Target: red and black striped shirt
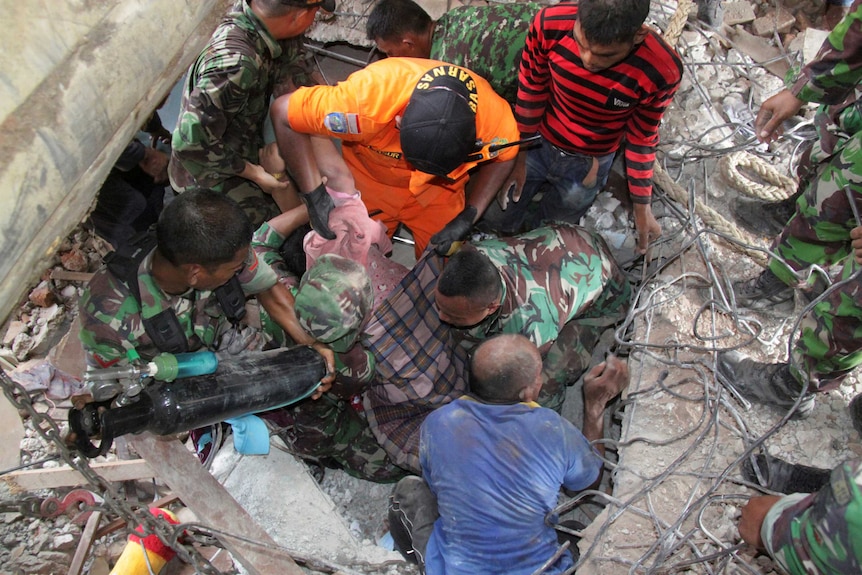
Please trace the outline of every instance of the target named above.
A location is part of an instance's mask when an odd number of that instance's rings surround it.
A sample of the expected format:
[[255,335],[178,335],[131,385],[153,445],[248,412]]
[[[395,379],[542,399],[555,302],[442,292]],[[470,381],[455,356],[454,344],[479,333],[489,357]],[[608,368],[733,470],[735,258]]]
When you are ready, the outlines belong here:
[[578,9],[577,3],[565,3],[541,9],[533,20],[527,38],[520,69],[518,94],[515,115],[522,134],[540,133],[547,141],[563,150],[593,156],[605,155],[618,149],[624,136],[626,140],[625,160],[630,194],[634,202],[647,203],[651,194],[653,165],[660,121],[678,87],[682,76],[682,63],[677,53],[654,32],[650,31],[642,43],[638,44],[626,58],[608,69],[592,73],[584,68],[580,56],[580,49],[573,35],[573,27]]

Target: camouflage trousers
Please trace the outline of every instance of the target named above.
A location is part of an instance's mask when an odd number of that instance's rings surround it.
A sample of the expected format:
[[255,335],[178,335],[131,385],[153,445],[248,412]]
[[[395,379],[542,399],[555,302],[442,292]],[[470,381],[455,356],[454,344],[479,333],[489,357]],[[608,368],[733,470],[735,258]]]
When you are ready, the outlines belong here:
[[862,285],[853,256],[849,232],[858,225],[848,192],[858,211],[862,212],[862,131],[848,139],[836,153],[819,163],[804,192],[797,201],[795,213],[773,244],[772,249],[781,260],[773,258],[769,266],[777,276],[790,285],[803,289],[810,288],[819,274],[807,276],[813,265],[824,267],[842,265],[841,284],[802,318],[800,335],[793,348],[793,364],[809,377],[809,391],[823,391],[836,388],[844,377],[862,362]]
[[584,314],[566,323],[555,341],[544,357],[542,374],[543,384],[537,403],[561,413],[567,387],[573,384],[589,369],[593,350],[604,332],[613,328],[624,320],[631,302],[631,286],[619,269],[615,267],[615,272],[608,282],[603,293]]
[[788,574],[792,575],[861,573],[862,567],[862,472],[862,460],[856,459],[839,464],[832,472],[829,483],[815,494],[793,494],[780,499],[769,511],[763,523],[762,531],[764,542],[768,551]]
[[281,413],[277,410],[261,415],[285,429],[280,434],[292,452],[301,457],[316,459],[326,466],[339,467],[352,476],[371,481],[387,483],[396,481],[407,474],[405,470],[393,464],[375,438],[365,418],[347,402],[330,393],[317,400],[307,400],[286,409],[286,413]]

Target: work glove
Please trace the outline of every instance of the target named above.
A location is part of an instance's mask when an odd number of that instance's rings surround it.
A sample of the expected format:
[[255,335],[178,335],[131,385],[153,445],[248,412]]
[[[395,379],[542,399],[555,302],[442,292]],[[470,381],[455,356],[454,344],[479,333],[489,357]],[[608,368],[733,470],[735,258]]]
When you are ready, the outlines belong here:
[[335,205],[322,182],[318,187],[308,193],[299,194],[307,208],[312,229],[328,240],[332,240],[336,238],[336,234],[328,227],[329,214]]
[[430,241],[435,247],[437,254],[444,256],[450,255],[457,247],[456,243],[466,239],[472,227],[474,218],[477,214],[477,209],[473,206],[467,206],[439,232],[432,236]]

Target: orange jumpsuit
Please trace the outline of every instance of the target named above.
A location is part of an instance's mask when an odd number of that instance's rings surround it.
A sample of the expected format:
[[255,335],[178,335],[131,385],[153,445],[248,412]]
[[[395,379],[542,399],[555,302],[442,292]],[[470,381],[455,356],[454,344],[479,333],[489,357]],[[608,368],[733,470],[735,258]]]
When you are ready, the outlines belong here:
[[[518,141],[519,133],[509,104],[494,92],[484,79],[464,69],[438,61],[412,58],[387,58],[373,63],[334,86],[302,87],[291,95],[288,108],[288,123],[296,132],[329,136],[343,140],[342,153],[370,214],[387,226],[390,237],[401,222],[413,233],[417,258],[424,250],[432,235],[439,231],[465,207],[464,190],[469,177],[467,172],[481,162],[467,162],[449,174],[450,181],[417,171],[402,156],[399,133],[395,118],[403,114],[416,84],[426,74],[469,74],[476,86],[476,136],[484,144]],[[500,162],[514,159],[518,152],[518,146],[499,150],[499,155],[483,160]]]

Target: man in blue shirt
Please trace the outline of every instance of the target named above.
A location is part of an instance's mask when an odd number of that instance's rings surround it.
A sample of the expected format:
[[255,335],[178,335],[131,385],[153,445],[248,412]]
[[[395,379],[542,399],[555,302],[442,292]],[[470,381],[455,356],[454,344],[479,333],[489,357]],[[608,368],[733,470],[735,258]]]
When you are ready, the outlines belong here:
[[[602,467],[601,446],[592,447],[589,442],[602,438],[604,406],[628,384],[628,366],[612,355],[584,376],[584,426],[583,433],[554,411],[535,404],[542,385],[542,358],[534,344],[522,335],[506,334],[486,340],[476,349],[471,366],[470,393],[430,413],[421,427],[420,460],[424,480],[412,475],[398,483],[391,498],[390,522],[393,538],[404,555],[435,575],[498,573],[530,575],[556,554],[560,546],[552,525],[558,518],[545,522],[546,515],[556,507],[561,486],[577,492],[598,482]],[[573,565],[572,555],[566,550],[544,573],[562,573]]]

